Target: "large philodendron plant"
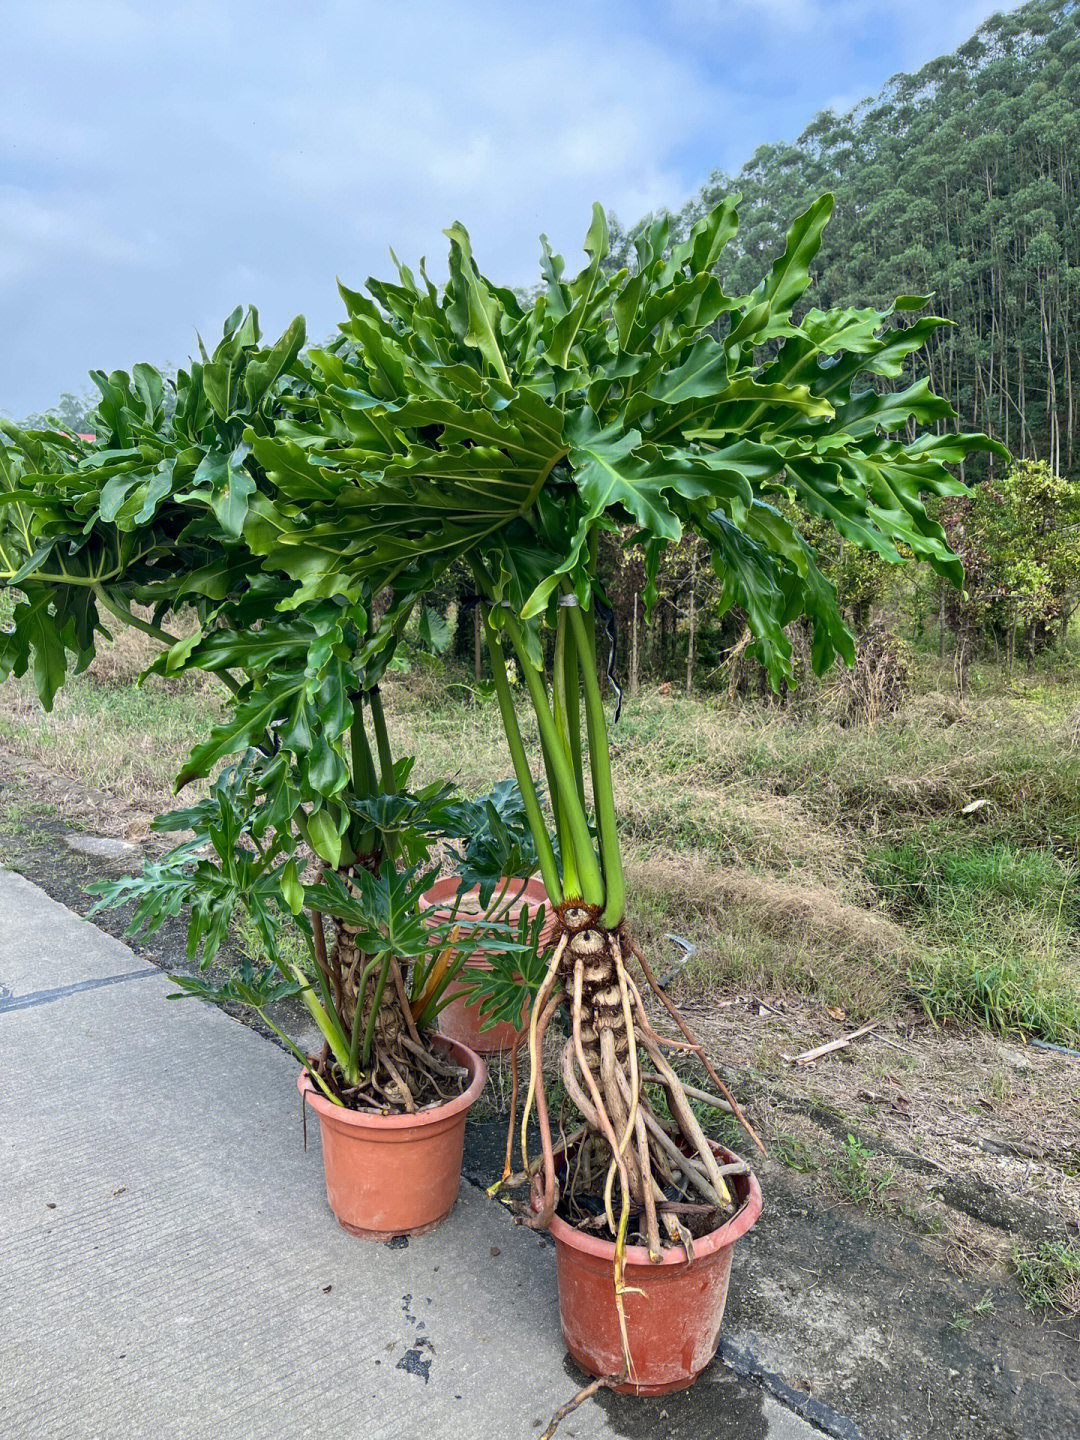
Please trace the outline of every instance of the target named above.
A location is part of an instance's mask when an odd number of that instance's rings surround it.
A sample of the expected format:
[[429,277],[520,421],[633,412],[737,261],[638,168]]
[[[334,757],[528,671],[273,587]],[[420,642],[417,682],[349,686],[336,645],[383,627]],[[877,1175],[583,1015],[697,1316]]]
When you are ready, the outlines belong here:
[[[389,1104],[410,1109],[438,1088],[445,1068],[424,1037],[470,952],[481,951],[497,963],[487,982],[497,1007],[521,1000],[514,976],[531,977],[536,935],[523,925],[511,930],[500,898],[488,919],[421,916],[420,895],[435,874],[431,845],[441,838],[465,844],[466,879],[489,898],[495,874],[531,873],[536,861],[528,838],[514,833],[512,806],[457,799],[448,783],[408,790],[412,761],[393,757],[379,685],[414,601],[408,598],[378,619],[366,584],[347,597],[266,567],[248,546],[251,516],[273,490],[251,452],[250,438],[272,436],[304,389],[289,373],[304,340],[298,320],[273,347],[261,347],[256,316],[237,311],[228,321],[219,347],[177,378],[175,408],[167,415],[162,378],[149,367],[94,377],[101,391],[93,441],[7,427],[0,448],[0,581],[15,592],[14,624],[0,636],[0,675],[32,668],[39,695],[48,708],[66,675],[69,650],[84,667],[113,619],[144,631],[162,646],[149,671],[173,677],[195,670],[218,676],[227,688],[223,718],[194,749],[176,777],[178,789],[234,760],[199,804],[160,818],[156,828],[196,834],[137,878],[107,887],[103,903],[137,902],[132,934],[187,910],[190,950],[211,961],[238,910],[246,910],[269,964],[216,986],[200,978],[186,987],[206,998],[252,1005],[267,1019],[267,1005],[293,994],[305,1004],[326,1043],[308,1067],[329,1098],[380,1109]],[[300,942],[300,957],[282,938],[290,924]],[[314,877],[305,871],[312,854],[321,862]]]
[[[654,577],[663,549],[688,532],[704,538],[723,586],[722,605],[742,607],[774,684],[792,675],[787,625],[806,615],[818,672],[854,650],[836,600],[796,522],[800,513],[830,521],[844,537],[894,562],[914,555],[957,584],[962,570],[920,497],[961,492],[948,467],[990,441],[948,430],[954,412],[922,379],[893,386],[941,320],[906,317],[928,302],[903,296],[888,309],[807,309],[794,318],[833,201],[825,195],[793,223],[784,252],[752,294],[727,295],[716,269],[737,228],[735,203],[723,202],[675,246],[663,219],[637,238],[634,270],[606,271],[607,227],[598,206],[585,242],[588,265],[572,280],[545,242],[541,293],[531,304],[479,274],[463,227],[450,227],[449,281],[443,290],[400,265],[396,281],[369,281],[366,295],[341,287],[347,314],[336,342],[308,352],[300,368],[306,392],[287,431],[246,437],[277,494],[254,503],[245,535],[269,566],[326,595],[358,597],[364,585],[412,595],[457,557],[469,562],[486,609],[485,629],[506,735],[561,930],[531,1015],[528,1114],[537,1107],[543,1153],[538,1223],[547,1223],[560,1196],[539,1062],[545,1033],[560,1005],[570,1017],[560,1074],[602,1160],[607,1218],[621,1255],[632,1212],[657,1260],[662,1238],[681,1235],[677,1189],[721,1210],[730,1202],[724,1175],[647,1014],[642,991],[653,975],[629,933],[605,716],[597,664],[597,542],[602,531],[624,530]],[[536,718],[559,847],[549,837],[508,683],[506,658],[515,660]],[[545,668],[542,628],[554,630],[553,663]]]

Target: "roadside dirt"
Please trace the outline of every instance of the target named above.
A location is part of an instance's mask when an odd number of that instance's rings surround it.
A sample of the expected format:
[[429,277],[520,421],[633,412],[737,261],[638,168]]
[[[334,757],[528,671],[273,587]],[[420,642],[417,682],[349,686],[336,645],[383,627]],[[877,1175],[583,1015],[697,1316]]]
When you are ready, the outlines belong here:
[[[751,1372],[824,1431],[851,1440],[1060,1440],[1080,1434],[1080,1317],[1028,1310],[1014,1272],[1013,1254],[1080,1234],[1080,1059],[975,1034],[934,1030],[913,1015],[802,1069],[784,1060],[853,1029],[843,1013],[790,997],[722,994],[684,999],[684,1008],[771,1152],[753,1157],[767,1199],[763,1218],[739,1247],[725,1324],[723,1380]],[[90,909],[85,884],[115,870],[112,863],[73,853],[63,838],[74,829],[138,842],[139,848],[120,864],[133,869],[160,843],[140,808],[59,775],[0,748],[0,863],[22,872],[81,915]],[[612,1423],[621,1434],[711,1437],[727,1433],[715,1407],[724,1392],[711,1385],[642,1405],[610,1401]],[[470,1127],[465,1173],[477,1183],[488,1183],[501,1169],[505,1132],[499,1104],[508,1092],[495,1065],[487,1113]],[[183,925],[174,923],[134,949],[168,971],[189,971]],[[128,923],[123,912],[105,912],[95,921],[120,936]],[[306,1016],[291,1012],[274,1018],[302,1037]]]

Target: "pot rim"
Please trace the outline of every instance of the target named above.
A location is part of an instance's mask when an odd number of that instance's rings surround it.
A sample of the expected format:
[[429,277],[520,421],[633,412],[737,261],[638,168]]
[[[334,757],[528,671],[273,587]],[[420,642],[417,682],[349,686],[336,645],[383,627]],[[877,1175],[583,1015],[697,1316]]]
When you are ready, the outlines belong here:
[[[741,1207],[717,1229],[693,1241],[694,1261],[688,1263],[684,1252],[677,1247],[663,1246],[661,1259],[658,1263],[651,1259],[647,1247],[638,1245],[626,1246],[624,1264],[637,1266],[654,1272],[702,1260],[729,1246],[750,1230],[761,1214],[763,1203],[761,1187],[754,1172],[749,1169],[744,1176],[732,1177],[747,1180],[747,1195]],[[549,1231],[555,1240],[578,1252],[592,1256],[614,1265],[615,1243],[583,1233],[555,1214],[550,1222]],[[711,1142],[713,1149],[725,1164],[739,1162],[741,1157],[715,1142]]]
[[438,1106],[414,1114],[374,1115],[332,1104],[315,1086],[306,1067],[301,1070],[297,1078],[297,1086],[303,1103],[310,1104],[320,1117],[359,1129],[394,1130],[416,1129],[443,1122],[471,1108],[484,1088],[487,1078],[487,1064],[482,1056],[462,1043],[436,1033],[430,1037],[434,1046],[447,1051],[467,1067],[471,1076],[470,1083],[462,1094]]
[[[527,900],[537,905],[550,905],[550,899],[540,877],[534,875],[523,879],[519,877],[500,877],[500,883],[504,882],[509,886],[519,886],[508,903],[515,905]],[[456,897],[460,886],[460,877],[456,875],[442,877],[433,883],[422,895],[419,902],[421,909],[444,909],[450,913],[443,903]],[[500,887],[497,882],[496,893]],[[473,885],[472,890],[479,888]]]

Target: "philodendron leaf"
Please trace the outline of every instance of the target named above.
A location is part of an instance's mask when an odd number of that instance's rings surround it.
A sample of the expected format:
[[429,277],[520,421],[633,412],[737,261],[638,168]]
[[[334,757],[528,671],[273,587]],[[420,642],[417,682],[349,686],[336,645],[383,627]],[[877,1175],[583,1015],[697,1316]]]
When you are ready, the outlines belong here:
[[290,701],[305,688],[303,675],[274,682],[233,707],[225,721],[212,729],[209,738],[194,749],[176,779],[174,789],[178,791],[193,780],[210,774],[221,760],[265,739],[268,726],[280,717]]
[[825,193],[816,200],[793,223],[788,232],[785,251],[773,265],[768,275],[751,298],[752,302],[763,302],[772,315],[787,315],[809,285],[809,266],[820,248],[822,232],[832,213],[835,201],[832,193]]
[[305,889],[299,878],[296,859],[292,857],[280,871],[280,883],[282,895],[291,912],[297,916],[302,910],[305,903]]
[[244,389],[250,404],[257,405],[276,380],[288,371],[302,349],[306,334],[305,320],[297,315],[273,347],[261,354],[260,358],[249,360],[244,375]]
[[442,654],[449,648],[453,637],[449,626],[443,616],[429,607],[425,607],[421,614],[418,629],[419,637],[423,646],[434,654]]
[[235,447],[230,453],[216,452],[206,455],[196,471],[193,479],[195,486],[209,486],[211,507],[225,531],[236,539],[242,534],[248,510],[249,498],[256,490],[257,486],[243,465],[251,450],[245,443]]
[[587,322],[591,321],[597,292],[602,278],[601,265],[609,250],[608,228],[603,208],[594,203],[592,223],[586,237],[584,248],[589,257],[589,264],[570,286],[570,292],[573,298],[571,308],[556,326],[546,350],[546,357],[551,364],[566,367],[568,363],[570,352]]
[[509,376],[498,338],[498,328],[501,309],[486,282],[479,276],[472,257],[471,242],[466,230],[458,221],[443,232],[451,239],[450,270],[454,290],[458,329],[465,344],[477,348],[491,366],[505,381]]
[[27,600],[15,605],[13,630],[9,635],[0,634],[0,676],[9,672],[20,678],[32,664],[34,685],[41,703],[46,710],[52,710],[55,695],[67,674],[67,659],[63,633],[50,611],[51,591],[41,586],[28,586],[26,590]]
[[324,808],[308,817],[307,826],[312,845],[320,859],[325,860],[335,871],[340,864],[342,852],[342,839],[335,821]]

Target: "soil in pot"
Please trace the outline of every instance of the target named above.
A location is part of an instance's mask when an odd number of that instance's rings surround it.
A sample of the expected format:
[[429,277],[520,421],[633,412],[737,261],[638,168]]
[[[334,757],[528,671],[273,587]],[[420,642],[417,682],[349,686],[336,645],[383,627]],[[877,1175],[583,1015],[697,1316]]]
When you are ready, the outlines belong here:
[[357,1236],[385,1241],[399,1235],[420,1235],[434,1228],[450,1213],[459,1191],[466,1116],[484,1088],[487,1072],[483,1058],[459,1043],[439,1036],[433,1039],[433,1050],[452,1066],[465,1072],[466,1086],[454,1097],[408,1113],[380,1113],[334,1105],[315,1086],[306,1070],[297,1078],[300,1094],[319,1116],[327,1197],[330,1207],[341,1226]]
[[[486,1055],[509,1052],[515,1047],[528,1023],[529,1003],[525,1000],[519,1026],[509,1022],[499,1022],[486,1028],[482,1005],[469,1001],[467,987],[454,981],[446,992],[447,1002],[439,1014],[437,1022],[440,1033]],[[555,917],[542,881],[533,878],[528,880],[508,879],[498,882],[492,902],[496,904],[501,896],[509,921],[516,922],[524,908],[533,917],[543,906]],[[435,910],[440,919],[448,918],[459,888],[459,878],[452,876],[438,880],[421,898],[422,908]],[[465,918],[474,919],[485,914],[474,889],[463,898],[458,913]],[[474,968],[488,968],[486,960],[475,957],[468,962]],[[549,942],[553,924],[543,931],[541,946]]]
[[[638,1395],[657,1395],[689,1386],[712,1360],[718,1346],[735,1242],[754,1225],[762,1209],[761,1189],[754,1174],[745,1170],[728,1175],[737,1207],[721,1221],[702,1207],[678,1210],[681,1221],[691,1233],[692,1260],[684,1248],[664,1248],[660,1263],[652,1262],[644,1245],[629,1244],[625,1253],[623,1302],[630,1359],[629,1377],[613,1388]],[[595,1377],[623,1374],[625,1364],[614,1282],[615,1244],[600,1233],[607,1228],[601,1199],[599,1217],[590,1217],[588,1191],[581,1191],[572,1205],[559,1206],[577,1219],[574,1225],[557,1212],[549,1228],[555,1243],[562,1332],[568,1349],[578,1366]],[[714,1144],[717,1160],[725,1166],[741,1164],[732,1152]]]

